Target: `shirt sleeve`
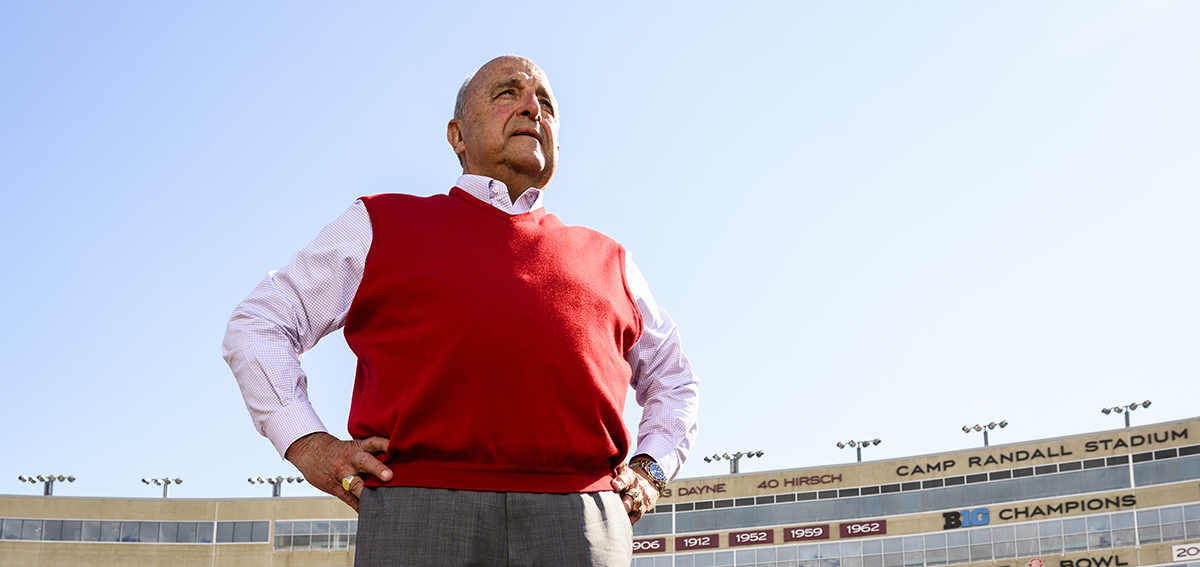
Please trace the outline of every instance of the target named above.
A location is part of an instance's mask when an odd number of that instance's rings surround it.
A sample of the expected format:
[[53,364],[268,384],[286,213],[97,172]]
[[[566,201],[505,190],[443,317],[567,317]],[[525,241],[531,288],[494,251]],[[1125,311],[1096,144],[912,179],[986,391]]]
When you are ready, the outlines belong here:
[[631,254],[626,252],[626,281],[643,317],[644,325],[642,336],[626,357],[632,369],[631,386],[635,389],[636,401],[644,409],[637,432],[638,442],[634,455],[645,454],[654,458],[669,479],[673,479],[686,459],[698,431],[698,407],[699,379],[693,374],[691,366],[681,347],[677,326],[664,309],[658,306],[650,292],[648,284],[634,263]]
[[303,436],[326,429],[308,401],[306,376],[300,365],[300,357],[323,337],[344,325],[347,313],[363,277],[365,261],[372,239],[370,217],[363,203],[357,200],[345,213],[328,225],[306,247],[295,254],[286,266],[269,274],[233,312],[222,344],[223,356],[235,376],[256,429],[269,439],[283,457],[292,443]]

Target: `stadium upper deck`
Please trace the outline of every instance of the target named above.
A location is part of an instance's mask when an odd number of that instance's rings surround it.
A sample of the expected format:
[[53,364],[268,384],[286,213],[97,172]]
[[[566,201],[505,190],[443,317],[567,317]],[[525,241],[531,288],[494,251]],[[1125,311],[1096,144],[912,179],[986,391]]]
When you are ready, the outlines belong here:
[[[671,484],[656,510],[636,525],[634,567],[916,567],[954,565],[981,567],[1112,567],[1167,565],[1200,567],[1200,418],[1082,435],[891,460],[682,480]],[[357,525],[352,510],[332,498],[208,499],[127,499],[0,496],[0,566],[153,565],[352,565]]]

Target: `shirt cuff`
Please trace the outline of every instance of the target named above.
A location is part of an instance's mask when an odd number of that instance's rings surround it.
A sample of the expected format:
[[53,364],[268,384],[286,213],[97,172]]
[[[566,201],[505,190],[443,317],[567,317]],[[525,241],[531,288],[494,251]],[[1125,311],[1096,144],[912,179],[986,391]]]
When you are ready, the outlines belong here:
[[652,457],[662,469],[668,480],[672,480],[678,472],[680,464],[676,446],[663,436],[651,434],[640,440],[632,455],[646,454]]
[[286,451],[295,441],[307,435],[317,432],[326,432],[327,430],[313,409],[310,402],[304,401],[289,404],[273,412],[263,423],[263,433],[274,445],[282,458],[286,458]]

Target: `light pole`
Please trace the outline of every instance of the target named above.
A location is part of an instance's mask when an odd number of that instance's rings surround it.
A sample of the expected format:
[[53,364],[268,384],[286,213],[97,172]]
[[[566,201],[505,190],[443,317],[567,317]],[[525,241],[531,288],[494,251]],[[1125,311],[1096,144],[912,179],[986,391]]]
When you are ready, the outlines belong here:
[[730,465],[730,474],[736,474],[740,471],[738,465],[740,458],[745,457],[749,458],[758,457],[763,457],[764,451],[750,451],[745,453],[739,452],[731,454],[730,453],[716,454],[704,457],[705,462],[718,461],[724,459],[729,461]]
[[302,477],[286,477],[278,476],[273,478],[255,477],[248,478],[248,482],[252,484],[262,484],[264,483],[272,485],[272,497],[281,497],[281,488],[284,482],[290,483],[294,482],[298,484],[306,480]]
[[968,434],[972,431],[982,431],[984,440],[984,445],[986,448],[989,444],[988,437],[988,431],[996,428],[997,426],[1003,428],[1007,426],[1008,422],[1003,420],[998,423],[992,422],[984,426],[977,424],[973,426],[963,426],[962,430]]
[[861,448],[868,446],[875,446],[881,443],[881,439],[877,438],[873,440],[857,441],[852,440],[845,443],[839,441],[836,446],[840,449],[848,446],[856,448],[857,456],[857,462],[862,462],[862,457]]
[[1117,406],[1108,408],[1104,408],[1100,411],[1107,415],[1113,412],[1125,414],[1125,427],[1130,428],[1130,418],[1129,413],[1135,410],[1139,407],[1148,408],[1151,404],[1151,400],[1146,400],[1140,404],[1135,402],[1124,406]]
[[44,496],[53,496],[53,486],[55,481],[60,481],[75,482],[75,476],[51,475],[42,475],[32,476],[22,475],[18,477],[21,482],[28,482],[33,483],[44,482]]
[[146,484],[163,485],[163,498],[167,498],[170,484],[180,484],[184,481],[180,478],[170,479],[172,478],[164,478],[160,479],[154,478],[143,478],[142,482]]

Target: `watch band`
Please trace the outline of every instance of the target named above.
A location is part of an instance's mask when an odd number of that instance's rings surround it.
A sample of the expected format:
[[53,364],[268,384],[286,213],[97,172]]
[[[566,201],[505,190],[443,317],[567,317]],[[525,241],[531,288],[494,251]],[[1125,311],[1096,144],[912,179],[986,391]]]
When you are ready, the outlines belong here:
[[655,461],[649,460],[635,460],[630,462],[628,466],[632,468],[639,468],[645,471],[660,492],[666,487],[667,479],[663,470]]

